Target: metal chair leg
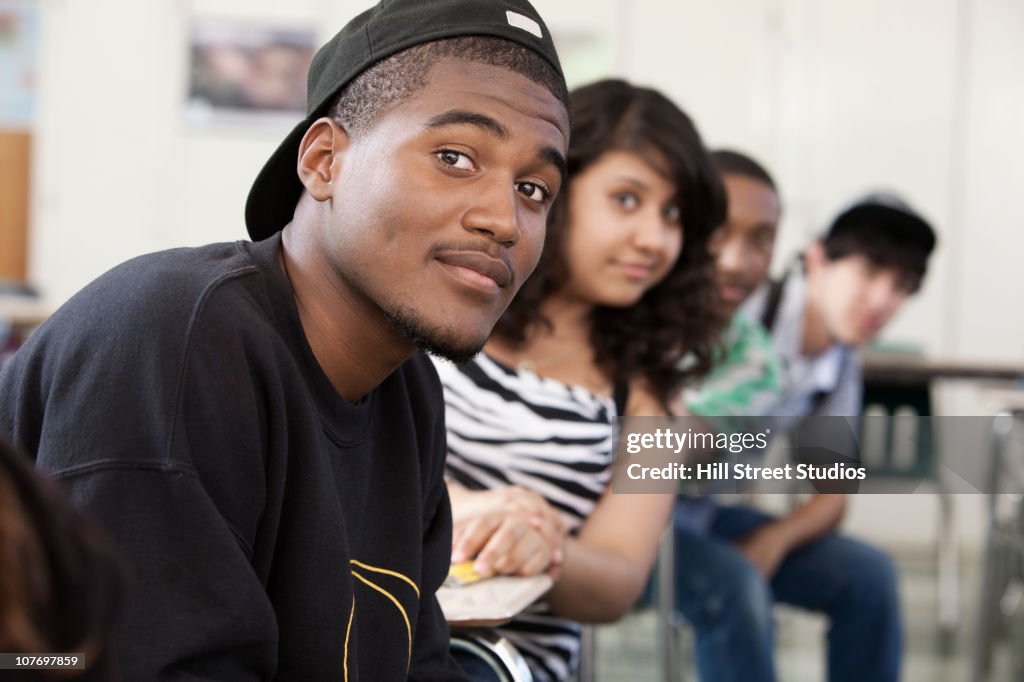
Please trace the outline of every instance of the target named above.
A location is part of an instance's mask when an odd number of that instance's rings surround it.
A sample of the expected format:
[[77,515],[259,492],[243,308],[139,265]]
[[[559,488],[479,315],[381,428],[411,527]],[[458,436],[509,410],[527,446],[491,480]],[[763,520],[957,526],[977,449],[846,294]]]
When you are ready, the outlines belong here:
[[474,630],[453,633],[450,644],[452,651],[461,651],[486,663],[501,682],[533,682],[533,677],[525,661],[517,650],[506,640],[487,630]]
[[595,662],[596,658],[596,629],[594,626],[584,625],[582,631],[581,640],[580,663],[576,677],[578,682],[595,682],[596,676],[596,667]]
[[959,548],[956,532],[953,504],[953,496],[948,492],[940,478],[938,496],[940,508],[938,535],[938,619],[940,643],[940,652],[944,655],[950,655],[962,620],[961,581],[960,577]]
[[674,524],[670,523],[660,543],[657,565],[657,622],[658,646],[662,663],[661,670],[663,682],[680,682],[683,678],[683,674],[675,621],[675,575]]
[[999,488],[999,480],[1003,470],[1004,447],[1013,425],[1010,413],[1002,412],[993,419],[991,433],[988,490],[988,536],[983,557],[982,576],[971,659],[971,681],[984,682],[988,679],[991,669],[993,648],[1002,626],[1001,600],[1009,577],[1008,548],[1004,535],[1006,531],[1000,524],[996,502]]

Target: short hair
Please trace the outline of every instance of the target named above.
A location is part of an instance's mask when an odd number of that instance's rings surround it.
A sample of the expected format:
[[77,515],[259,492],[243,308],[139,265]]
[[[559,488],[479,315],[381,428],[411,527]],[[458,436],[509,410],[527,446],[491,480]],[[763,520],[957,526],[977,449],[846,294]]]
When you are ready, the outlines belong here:
[[734,150],[720,149],[711,152],[711,159],[721,175],[737,175],[747,177],[764,183],[777,193],[776,185],[772,177],[762,165],[749,156]]
[[[566,285],[570,273],[564,248],[571,218],[568,209],[573,180],[607,153],[621,150],[635,154],[664,174],[675,186],[684,238],[682,251],[669,273],[634,305],[627,308],[599,306],[593,311],[591,342],[598,365],[616,385],[641,377],[663,402],[684,383],[701,377],[709,371],[718,350],[721,329],[725,321],[714,280],[714,265],[706,244],[711,233],[726,217],[725,189],[692,119],[660,92],[613,78],[574,89],[571,95],[571,136],[567,160],[568,174],[565,190],[551,207],[544,250],[539,264],[495,327],[495,333],[514,344],[523,343],[531,327],[551,324],[540,312],[540,303]],[[680,368],[681,357],[688,356],[688,362]]]
[[371,128],[385,110],[407,99],[426,85],[431,70],[441,59],[452,58],[505,68],[520,74],[549,90],[569,112],[569,96],[564,80],[549,62],[534,51],[518,43],[495,36],[473,35],[438,40],[415,45],[376,63],[361,73],[342,89],[330,110],[330,116],[353,135],[363,134]]
[[863,198],[837,216],[822,240],[826,256],[832,261],[853,255],[863,256],[877,266],[896,269],[912,280],[909,287],[910,291],[916,291],[926,273],[928,259],[936,244],[936,236],[931,226],[904,201],[891,193],[876,193]]

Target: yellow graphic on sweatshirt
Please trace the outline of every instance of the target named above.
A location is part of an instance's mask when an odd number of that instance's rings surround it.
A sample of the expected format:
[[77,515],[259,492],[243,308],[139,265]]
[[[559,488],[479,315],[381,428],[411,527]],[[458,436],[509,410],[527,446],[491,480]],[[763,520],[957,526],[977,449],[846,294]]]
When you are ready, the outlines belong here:
[[[385,597],[394,605],[404,622],[407,635],[407,662],[406,669],[408,670],[411,664],[412,643],[413,639],[410,619],[406,609],[394,594],[356,570],[350,570],[351,575],[359,581]],[[349,561],[351,565],[369,573],[396,578],[410,586],[415,593],[417,600],[421,597],[418,585],[407,576],[392,570],[374,566],[353,559]],[[349,647],[352,627],[356,614],[355,595],[353,591],[353,600],[346,631],[344,655],[344,680],[348,681],[348,669]]]

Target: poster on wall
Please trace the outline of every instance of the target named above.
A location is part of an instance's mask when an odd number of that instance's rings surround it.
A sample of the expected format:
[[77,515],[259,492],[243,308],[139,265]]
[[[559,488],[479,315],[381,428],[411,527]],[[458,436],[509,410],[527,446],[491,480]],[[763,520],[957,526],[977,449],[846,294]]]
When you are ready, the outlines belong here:
[[316,45],[316,36],[313,30],[275,28],[250,24],[203,21],[197,21],[192,26],[186,118],[190,124],[200,126],[222,122],[250,121],[255,123],[282,120],[295,121],[303,117],[306,100],[306,76]]
[[0,128],[20,130],[30,128],[34,112],[35,99],[36,59],[39,41],[40,13],[38,7],[24,3],[0,0]]

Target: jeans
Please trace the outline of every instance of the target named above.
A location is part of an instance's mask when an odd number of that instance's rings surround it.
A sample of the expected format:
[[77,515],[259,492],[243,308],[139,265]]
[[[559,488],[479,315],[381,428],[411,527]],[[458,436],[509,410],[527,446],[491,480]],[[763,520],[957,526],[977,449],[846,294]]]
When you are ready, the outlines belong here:
[[701,682],[775,682],[772,605],[775,600],[827,615],[830,624],[827,636],[829,682],[897,682],[899,675],[902,639],[896,570],[887,554],[867,544],[831,533],[787,554],[771,581],[766,581],[731,543],[774,519],[763,513],[747,507],[721,507],[716,510],[706,533],[692,529],[685,518],[685,507],[677,506],[675,521],[676,607],[695,630],[697,667]]

